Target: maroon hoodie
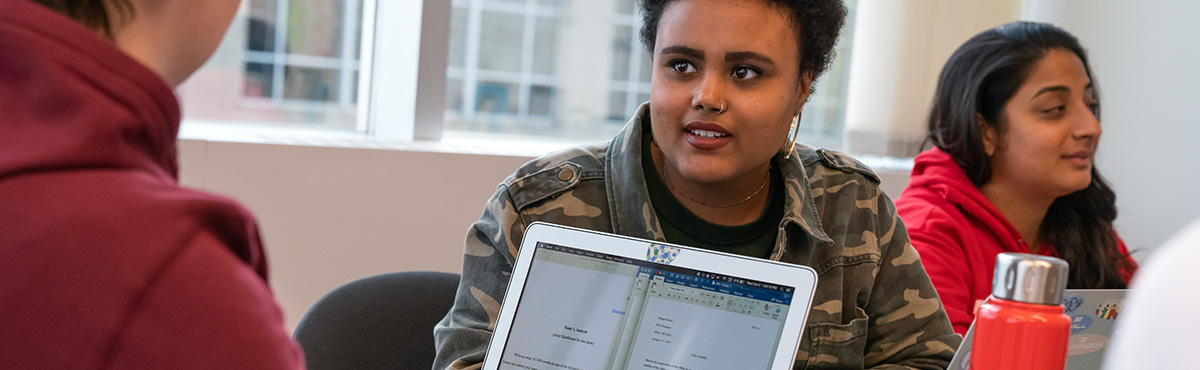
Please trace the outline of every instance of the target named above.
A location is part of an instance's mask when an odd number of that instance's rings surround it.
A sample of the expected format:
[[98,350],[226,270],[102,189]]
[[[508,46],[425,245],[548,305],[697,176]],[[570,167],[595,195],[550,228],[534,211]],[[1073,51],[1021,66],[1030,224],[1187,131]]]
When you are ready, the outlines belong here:
[[5,368],[302,368],[302,357],[284,329],[281,314],[266,283],[267,264],[252,215],[232,200],[182,188],[177,184],[176,139],[180,116],[177,100],[165,81],[91,30],[62,15],[27,0],[0,0],[0,365]]
[[[899,214],[908,230],[911,242],[920,255],[922,262],[934,285],[956,332],[964,335],[973,321],[975,309],[990,295],[996,255],[1003,252],[1032,253],[1018,232],[968,178],[952,157],[939,149],[934,148],[921,153],[916,157],[909,184],[895,203]],[[1050,244],[1039,247],[1039,254],[1056,256],[1055,249]],[[1121,253],[1129,255],[1124,242],[1117,236],[1118,247]],[[1127,282],[1133,273],[1127,272],[1125,277]]]

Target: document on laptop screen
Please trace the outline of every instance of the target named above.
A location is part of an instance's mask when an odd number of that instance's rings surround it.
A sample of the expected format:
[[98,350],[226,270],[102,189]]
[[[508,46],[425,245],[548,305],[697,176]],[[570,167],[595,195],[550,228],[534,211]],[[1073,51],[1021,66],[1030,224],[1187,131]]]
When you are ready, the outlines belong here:
[[666,370],[768,369],[773,359],[795,288],[543,243],[539,243],[501,359],[501,369],[592,370],[660,369]]

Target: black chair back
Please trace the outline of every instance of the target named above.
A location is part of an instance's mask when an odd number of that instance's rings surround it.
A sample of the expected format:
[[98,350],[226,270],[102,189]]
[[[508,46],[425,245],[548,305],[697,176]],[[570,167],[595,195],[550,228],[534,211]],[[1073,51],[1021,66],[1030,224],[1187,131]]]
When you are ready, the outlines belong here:
[[458,274],[439,272],[420,271],[391,273],[360,279],[340,287],[325,296],[312,307],[301,321],[294,334],[306,357],[307,368],[311,370],[366,369],[432,369],[434,351],[433,326],[442,319],[452,306],[460,278]]

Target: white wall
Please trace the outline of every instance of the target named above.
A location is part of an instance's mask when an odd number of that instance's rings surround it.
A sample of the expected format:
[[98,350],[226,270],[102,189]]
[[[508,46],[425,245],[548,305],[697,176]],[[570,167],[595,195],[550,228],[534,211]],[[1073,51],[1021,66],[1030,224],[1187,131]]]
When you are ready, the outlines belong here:
[[1021,0],[859,0],[856,7],[854,37],[844,129],[844,147],[849,152],[905,157],[916,156],[925,137],[926,121],[930,105],[942,67],[951,54],[964,42],[982,30],[1012,21],[1020,14]]
[[272,286],[284,310],[289,329],[294,328],[308,308],[324,294],[347,282],[381,273],[414,270],[460,272],[463,241],[469,224],[478,218],[497,184],[531,157],[448,153],[401,149],[374,149],[180,140],[181,181],[184,185],[202,188],[238,199],[257,215],[267,250]]
[[1117,229],[1133,249],[1146,251],[1136,257],[1141,260],[1190,220],[1200,216],[1200,192],[1194,188],[1200,181],[1200,173],[1195,160],[1200,157],[1200,146],[1194,145],[1200,138],[1200,47],[1196,40],[1200,33],[1200,2],[1188,0],[1114,1],[1077,0],[1026,1],[1023,18],[1054,23],[1076,35],[1088,51],[1101,97],[1103,134],[1097,159],[1097,167],[1113,186],[1118,197]]

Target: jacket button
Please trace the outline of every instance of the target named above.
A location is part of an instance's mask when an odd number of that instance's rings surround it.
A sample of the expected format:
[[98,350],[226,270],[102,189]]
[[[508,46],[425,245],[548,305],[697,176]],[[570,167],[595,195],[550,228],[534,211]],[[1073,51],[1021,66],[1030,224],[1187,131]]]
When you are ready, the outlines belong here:
[[573,170],[570,168],[563,168],[558,175],[558,178],[563,181],[569,181],[573,178],[575,174]]

